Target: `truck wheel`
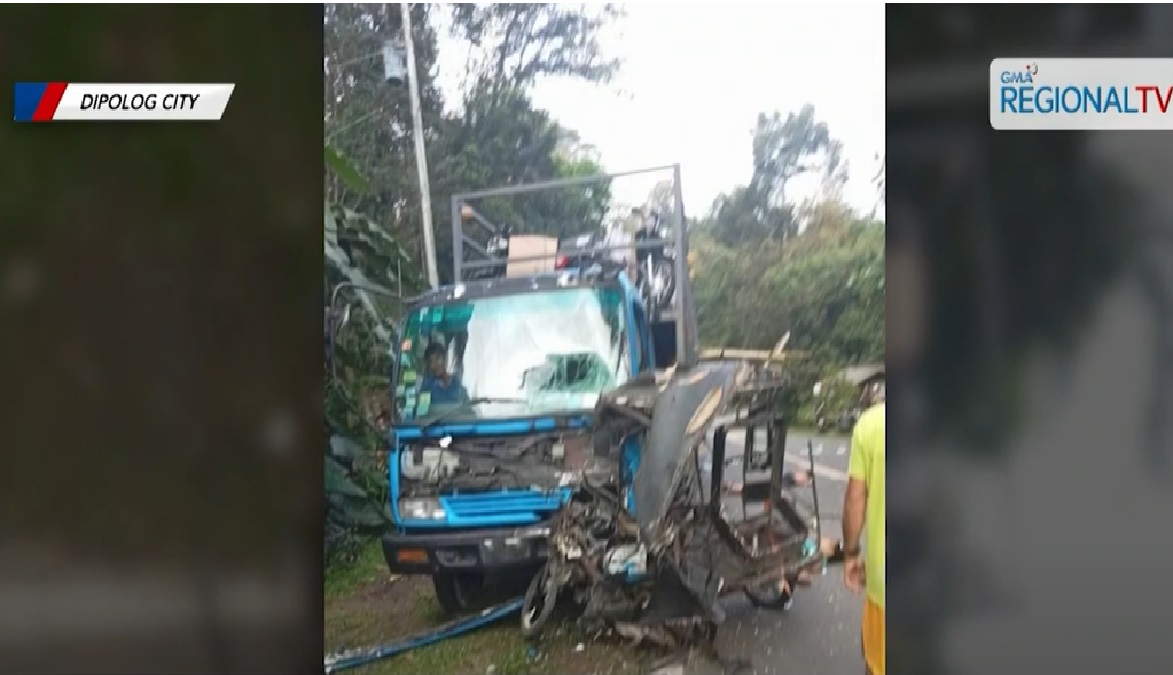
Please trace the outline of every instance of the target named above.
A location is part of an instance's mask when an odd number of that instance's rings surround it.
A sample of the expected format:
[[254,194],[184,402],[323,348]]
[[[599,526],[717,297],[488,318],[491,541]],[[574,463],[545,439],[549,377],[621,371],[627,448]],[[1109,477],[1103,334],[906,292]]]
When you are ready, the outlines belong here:
[[432,575],[432,579],[436,596],[443,610],[450,614],[458,614],[474,608],[483,601],[485,587],[483,574],[474,572],[468,573],[455,573],[439,572]]

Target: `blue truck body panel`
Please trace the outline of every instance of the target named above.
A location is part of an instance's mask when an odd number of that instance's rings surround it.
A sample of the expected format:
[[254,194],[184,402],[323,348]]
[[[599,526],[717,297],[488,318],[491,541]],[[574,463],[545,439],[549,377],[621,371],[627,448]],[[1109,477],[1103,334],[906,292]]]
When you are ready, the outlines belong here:
[[[384,538],[384,552],[392,566],[406,572],[468,569],[472,570],[544,559],[545,549],[543,530],[552,516],[571,498],[571,487],[541,488],[513,488],[441,495],[436,498],[445,515],[444,519],[403,519],[399,511],[401,454],[412,442],[449,436],[495,438],[548,433],[561,430],[588,431],[593,423],[593,410],[578,410],[530,417],[451,421],[423,430],[426,425],[404,421],[390,430],[389,499],[396,532]],[[629,378],[655,367],[654,344],[639,293],[623,273],[616,276],[624,298]],[[620,473],[629,486],[640,462],[640,442],[633,438],[625,442],[620,455]],[[426,550],[429,562],[408,564],[394,561],[400,551],[409,548]],[[630,511],[635,511],[634,492],[629,488],[624,497]],[[503,556],[503,549],[511,546],[516,549]],[[637,323],[637,313],[643,320]]]

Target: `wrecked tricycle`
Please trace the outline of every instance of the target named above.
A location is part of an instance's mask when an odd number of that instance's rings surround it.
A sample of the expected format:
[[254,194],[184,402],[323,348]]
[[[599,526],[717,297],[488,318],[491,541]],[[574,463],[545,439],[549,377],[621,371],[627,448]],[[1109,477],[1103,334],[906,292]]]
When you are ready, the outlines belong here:
[[[672,650],[696,646],[716,657],[712,639],[725,617],[720,598],[742,592],[758,607],[785,609],[794,590],[840,556],[833,541],[821,538],[813,460],[809,448],[805,460],[811,471],[798,482],[785,468],[786,419],[780,409],[785,377],[744,361],[702,361],[691,369],[638,379],[602,397],[596,412],[594,451],[596,458],[609,457],[615,466],[638,460],[634,471],[597,469],[584,475],[572,497],[553,522],[548,561],[528,586],[521,614],[522,631],[530,639],[539,636],[561,598],[567,598],[580,609],[580,624],[590,632],[609,632],[636,642]],[[742,464],[742,485],[735,496],[724,491],[726,465]],[[810,489],[812,503],[796,499],[797,482]],[[744,434],[739,454],[729,452],[732,433]],[[766,443],[762,451],[753,447],[763,429]],[[631,475],[630,484],[622,483],[621,475]]]

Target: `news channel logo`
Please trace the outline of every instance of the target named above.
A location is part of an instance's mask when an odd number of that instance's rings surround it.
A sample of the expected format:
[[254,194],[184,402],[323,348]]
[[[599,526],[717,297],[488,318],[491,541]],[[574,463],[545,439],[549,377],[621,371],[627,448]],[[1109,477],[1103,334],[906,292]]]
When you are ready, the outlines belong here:
[[990,63],[990,124],[996,130],[1173,130],[1173,59],[996,58]]

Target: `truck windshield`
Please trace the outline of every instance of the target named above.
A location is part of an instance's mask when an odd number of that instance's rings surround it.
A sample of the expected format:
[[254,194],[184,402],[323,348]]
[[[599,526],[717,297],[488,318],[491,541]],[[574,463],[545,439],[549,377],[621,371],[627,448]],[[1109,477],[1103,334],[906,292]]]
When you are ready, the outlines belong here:
[[577,288],[457,301],[416,308],[410,313],[401,336],[399,374],[395,390],[395,410],[399,420],[425,422],[438,416],[456,420],[514,417],[593,408],[600,394],[623,384],[628,378],[627,330],[622,291],[618,288]]

